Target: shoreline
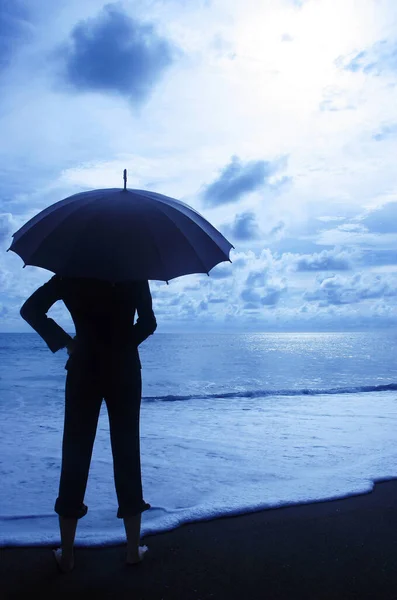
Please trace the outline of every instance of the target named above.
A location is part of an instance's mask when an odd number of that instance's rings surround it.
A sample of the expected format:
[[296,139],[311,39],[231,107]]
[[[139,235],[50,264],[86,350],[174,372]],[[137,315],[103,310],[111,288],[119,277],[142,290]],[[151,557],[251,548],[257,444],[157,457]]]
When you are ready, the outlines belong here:
[[397,478],[376,483],[372,492],[339,499],[269,509],[247,514],[185,524],[174,530],[142,537],[141,542],[150,548],[145,560],[136,567],[124,566],[126,545],[97,548],[75,548],[75,571],[66,575],[59,575],[50,547],[21,547],[0,549],[0,588],[4,599],[36,596],[42,598],[90,597],[103,598],[135,598],[159,600],[210,600],[240,598],[254,599],[323,600],[356,599],[397,600]]

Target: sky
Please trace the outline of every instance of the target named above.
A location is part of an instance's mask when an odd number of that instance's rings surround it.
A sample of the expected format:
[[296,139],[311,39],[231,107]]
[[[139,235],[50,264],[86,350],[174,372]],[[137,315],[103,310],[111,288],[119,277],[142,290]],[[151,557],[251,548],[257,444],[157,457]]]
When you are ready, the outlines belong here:
[[[30,265],[23,270],[23,259],[8,250],[14,234],[27,220],[51,204],[73,194],[90,189],[121,187],[123,169],[128,168],[128,187],[155,191],[183,201],[205,216],[233,245],[229,259],[206,274],[189,275],[166,282],[150,281],[158,331],[316,331],[389,328],[397,326],[397,113],[397,5],[394,0],[145,0],[109,2],[98,0],[0,0],[0,332],[32,331],[18,313],[25,299],[53,273]],[[69,331],[74,329],[67,309],[59,301],[48,313]]]

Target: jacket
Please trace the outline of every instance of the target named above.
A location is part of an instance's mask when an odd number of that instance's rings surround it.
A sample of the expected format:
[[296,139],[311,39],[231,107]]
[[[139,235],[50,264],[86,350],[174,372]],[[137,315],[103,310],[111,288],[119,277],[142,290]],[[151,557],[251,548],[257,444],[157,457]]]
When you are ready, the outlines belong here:
[[[75,325],[77,346],[88,352],[98,351],[109,352],[132,350],[141,368],[138,350],[138,346],[156,330],[157,325],[152,306],[152,300],[148,280],[113,284],[94,279],[61,277],[54,275],[50,280],[35,291],[26,301],[20,309],[21,316],[42,338],[53,353],[67,346],[73,339],[55,321],[46,314],[52,305],[58,300],[62,300],[68,309]],[[139,318],[134,325],[135,310]]]

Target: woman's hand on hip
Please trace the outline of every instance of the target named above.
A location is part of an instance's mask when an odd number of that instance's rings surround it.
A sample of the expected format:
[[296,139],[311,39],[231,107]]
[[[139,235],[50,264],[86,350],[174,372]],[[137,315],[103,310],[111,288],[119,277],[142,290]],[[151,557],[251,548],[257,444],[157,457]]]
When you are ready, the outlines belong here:
[[71,356],[72,353],[74,352],[76,344],[76,338],[73,338],[67,345],[66,347],[68,355]]

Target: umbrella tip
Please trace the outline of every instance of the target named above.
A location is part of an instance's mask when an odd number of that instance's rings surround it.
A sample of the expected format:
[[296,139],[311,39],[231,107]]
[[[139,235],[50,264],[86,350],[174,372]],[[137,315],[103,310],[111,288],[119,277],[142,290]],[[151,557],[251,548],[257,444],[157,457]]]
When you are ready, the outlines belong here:
[[124,190],[126,190],[127,178],[127,171],[125,168],[123,173],[124,185]]

